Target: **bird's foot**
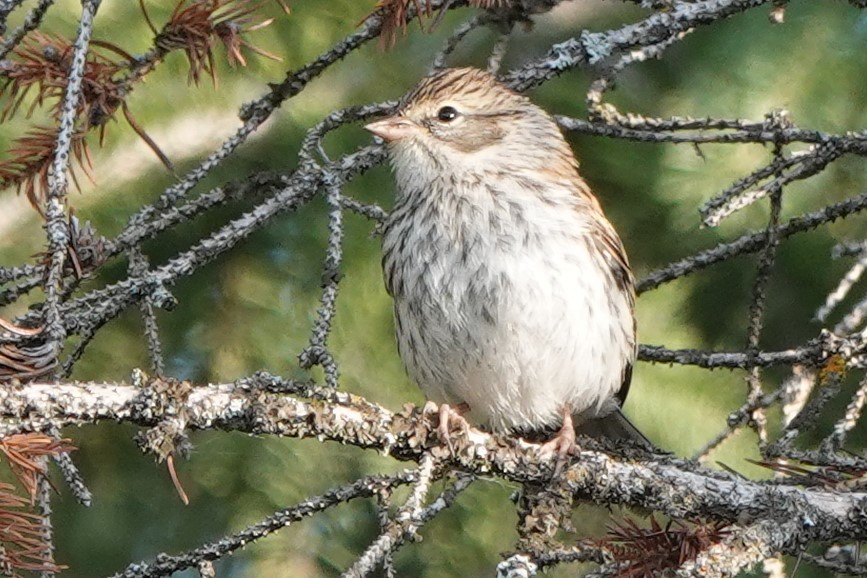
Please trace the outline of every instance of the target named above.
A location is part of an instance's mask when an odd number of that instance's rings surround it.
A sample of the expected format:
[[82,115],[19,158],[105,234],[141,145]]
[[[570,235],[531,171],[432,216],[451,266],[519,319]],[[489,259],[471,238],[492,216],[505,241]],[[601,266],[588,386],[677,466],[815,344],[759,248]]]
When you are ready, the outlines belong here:
[[569,462],[569,456],[577,452],[576,436],[571,413],[571,406],[565,405],[563,412],[563,420],[562,425],[553,438],[541,445],[540,454],[543,457],[549,457],[556,456],[556,460],[554,473],[554,477],[558,476]]
[[452,441],[452,430],[457,429],[464,434],[468,433],[470,426],[463,416],[470,409],[467,403],[461,403],[453,407],[445,403],[440,405],[436,410],[438,414],[438,424],[436,431],[438,438],[448,446],[450,452],[454,453],[454,447]]

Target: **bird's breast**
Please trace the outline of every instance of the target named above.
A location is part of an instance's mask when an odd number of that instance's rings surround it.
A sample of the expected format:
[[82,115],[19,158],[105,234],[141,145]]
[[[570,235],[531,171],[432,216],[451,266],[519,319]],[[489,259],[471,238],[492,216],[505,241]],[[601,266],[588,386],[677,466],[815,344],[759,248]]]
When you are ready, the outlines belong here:
[[558,408],[568,400],[581,410],[611,396],[619,388],[623,367],[633,354],[631,306],[625,295],[619,295],[588,238],[590,224],[567,196],[541,199],[535,190],[481,187],[457,192],[447,190],[406,192],[397,203],[387,223],[383,240],[383,267],[387,288],[394,298],[398,348],[410,374],[433,400],[466,403],[497,427],[536,425],[556,419]]

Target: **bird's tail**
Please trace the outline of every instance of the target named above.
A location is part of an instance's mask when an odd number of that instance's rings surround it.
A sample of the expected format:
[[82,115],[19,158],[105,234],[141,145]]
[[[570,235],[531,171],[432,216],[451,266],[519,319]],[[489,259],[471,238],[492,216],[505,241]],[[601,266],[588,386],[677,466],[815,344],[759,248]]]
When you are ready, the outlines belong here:
[[613,411],[602,418],[590,419],[576,427],[576,433],[595,438],[606,438],[612,440],[627,440],[650,449],[655,449],[655,445],[631,423],[618,407]]

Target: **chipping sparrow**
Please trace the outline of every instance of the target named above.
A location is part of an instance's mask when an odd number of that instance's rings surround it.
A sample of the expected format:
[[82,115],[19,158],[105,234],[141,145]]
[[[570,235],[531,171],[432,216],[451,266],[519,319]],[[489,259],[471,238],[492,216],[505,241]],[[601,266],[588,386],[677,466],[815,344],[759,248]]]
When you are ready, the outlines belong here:
[[525,432],[561,429],[544,447],[563,458],[575,445],[575,425],[580,433],[649,442],[624,417],[619,409],[628,389],[636,353],[633,278],[620,239],[577,169],[577,163],[553,118],[527,98],[500,84],[493,75],[473,68],[444,69],[421,81],[404,99],[396,116],[368,124],[365,128],[386,141],[398,188],[397,201],[384,227],[383,265],[386,288],[393,298],[399,352],[408,371],[429,399],[444,404],[440,411],[440,435],[446,436],[457,412],[498,431]]

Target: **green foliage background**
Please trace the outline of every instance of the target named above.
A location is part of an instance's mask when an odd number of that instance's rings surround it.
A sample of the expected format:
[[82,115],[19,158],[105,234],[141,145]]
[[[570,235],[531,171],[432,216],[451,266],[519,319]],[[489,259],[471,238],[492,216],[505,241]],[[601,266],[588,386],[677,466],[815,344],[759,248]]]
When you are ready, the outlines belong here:
[[[173,554],[239,529],[279,509],[363,475],[405,466],[373,453],[314,441],[281,440],[212,432],[194,434],[195,452],[178,468],[192,505],[180,504],[165,469],[135,448],[131,427],[102,425],[66,432],[80,449],[74,454],[96,498],[89,510],[77,505],[61,484],[54,517],[60,561],[71,578],[107,575],[164,550]],[[867,16],[842,1],[795,0],[789,5],[784,25],[770,25],[765,7],[694,32],[661,59],[631,67],[608,98],[623,110],[659,116],[682,115],[759,119],[774,108],[786,108],[798,126],[836,132],[862,129],[867,119],[864,51],[867,46]],[[295,356],[305,345],[316,308],[326,229],[325,204],[318,200],[295,214],[280,217],[229,254],[181,283],[174,292],[181,306],[158,315],[170,374],[203,383],[229,381],[261,369],[286,375],[300,374]],[[703,201],[768,160],[771,151],[755,145],[685,145],[647,144],[571,135],[584,172],[623,237],[638,277],[676,258],[766,225],[766,204],[741,212],[716,229],[700,229],[697,209]],[[185,57],[176,53],[132,93],[129,103],[139,121],[171,154],[181,176],[236,129],[239,106],[352,31],[373,2],[323,0],[295,3],[288,18],[268,3],[275,24],[250,36],[255,44],[284,57],[281,64],[250,55],[248,68],[219,67],[220,86],[188,87]],[[303,132],[334,108],[398,97],[417,81],[451,29],[472,11],[453,11],[431,35],[412,27],[390,52],[370,44],[348,56],[283,107],[240,152],[220,167],[198,190],[264,170],[291,171]],[[341,387],[394,409],[423,398],[405,376],[393,343],[390,304],[379,275],[379,243],[369,222],[347,212],[345,271],[331,345],[341,366]],[[643,343],[726,350],[743,349],[755,257],[742,257],[641,296],[638,307],[639,332]],[[688,456],[724,427],[726,416],[745,399],[744,373],[640,364],[626,411],[659,446]],[[514,540],[513,488],[489,479],[478,483],[455,506],[423,530],[424,542],[407,547],[397,556],[398,575],[407,577],[486,576]],[[377,534],[375,505],[360,501],[286,529],[217,566],[219,576],[338,576]],[[812,315],[849,263],[829,261],[835,242],[864,237],[864,218],[855,218],[785,242],[772,279],[764,349],[793,347],[818,334]],[[109,127],[108,143],[94,155],[96,182],[70,198],[80,218],[91,220],[104,236],[118,232],[135,209],[153,199],[173,180],[122,121]],[[638,19],[646,13],[634,5],[600,0],[576,0],[539,19],[532,31],[516,30],[505,63],[506,68],[542,54],[551,43],[576,35],[581,29],[602,30]],[[91,345],[74,378],[121,381],[133,367],[149,367],[139,314],[131,310],[105,328]],[[867,179],[862,159],[848,157],[814,178],[785,190],[784,219],[861,192]],[[18,265],[43,248],[44,237],[35,213],[12,191],[4,191],[0,203],[8,219],[0,225],[0,264]],[[148,49],[152,37],[134,3],[105,2],[97,19],[97,36],[137,54]],[[531,97],[549,111],[581,117],[591,73],[579,69],[536,89]],[[245,200],[145,247],[156,265],[253,204]],[[346,193],[389,207],[394,189],[386,166],[352,182]],[[757,456],[753,434],[743,432],[712,456],[747,475],[767,476],[744,461]],[[474,32],[449,62],[482,65],[497,36],[490,30]],[[370,140],[358,126],[344,128],[325,142],[332,157]],[[76,4],[55,9],[42,30],[73,36]],[[603,533],[607,510],[581,506],[575,520],[581,532]],[[29,124],[21,118],[0,125],[2,150]],[[169,16],[172,2],[148,8],[157,26]],[[103,273],[97,283],[121,277],[127,265],[120,261]],[[787,372],[773,369],[764,373],[767,382],[777,384]],[[6,318],[21,311],[23,304],[1,312]],[[846,395],[826,418],[832,423]],[[555,576],[574,575],[572,568],[556,570]],[[802,567],[798,576],[822,575]]]

